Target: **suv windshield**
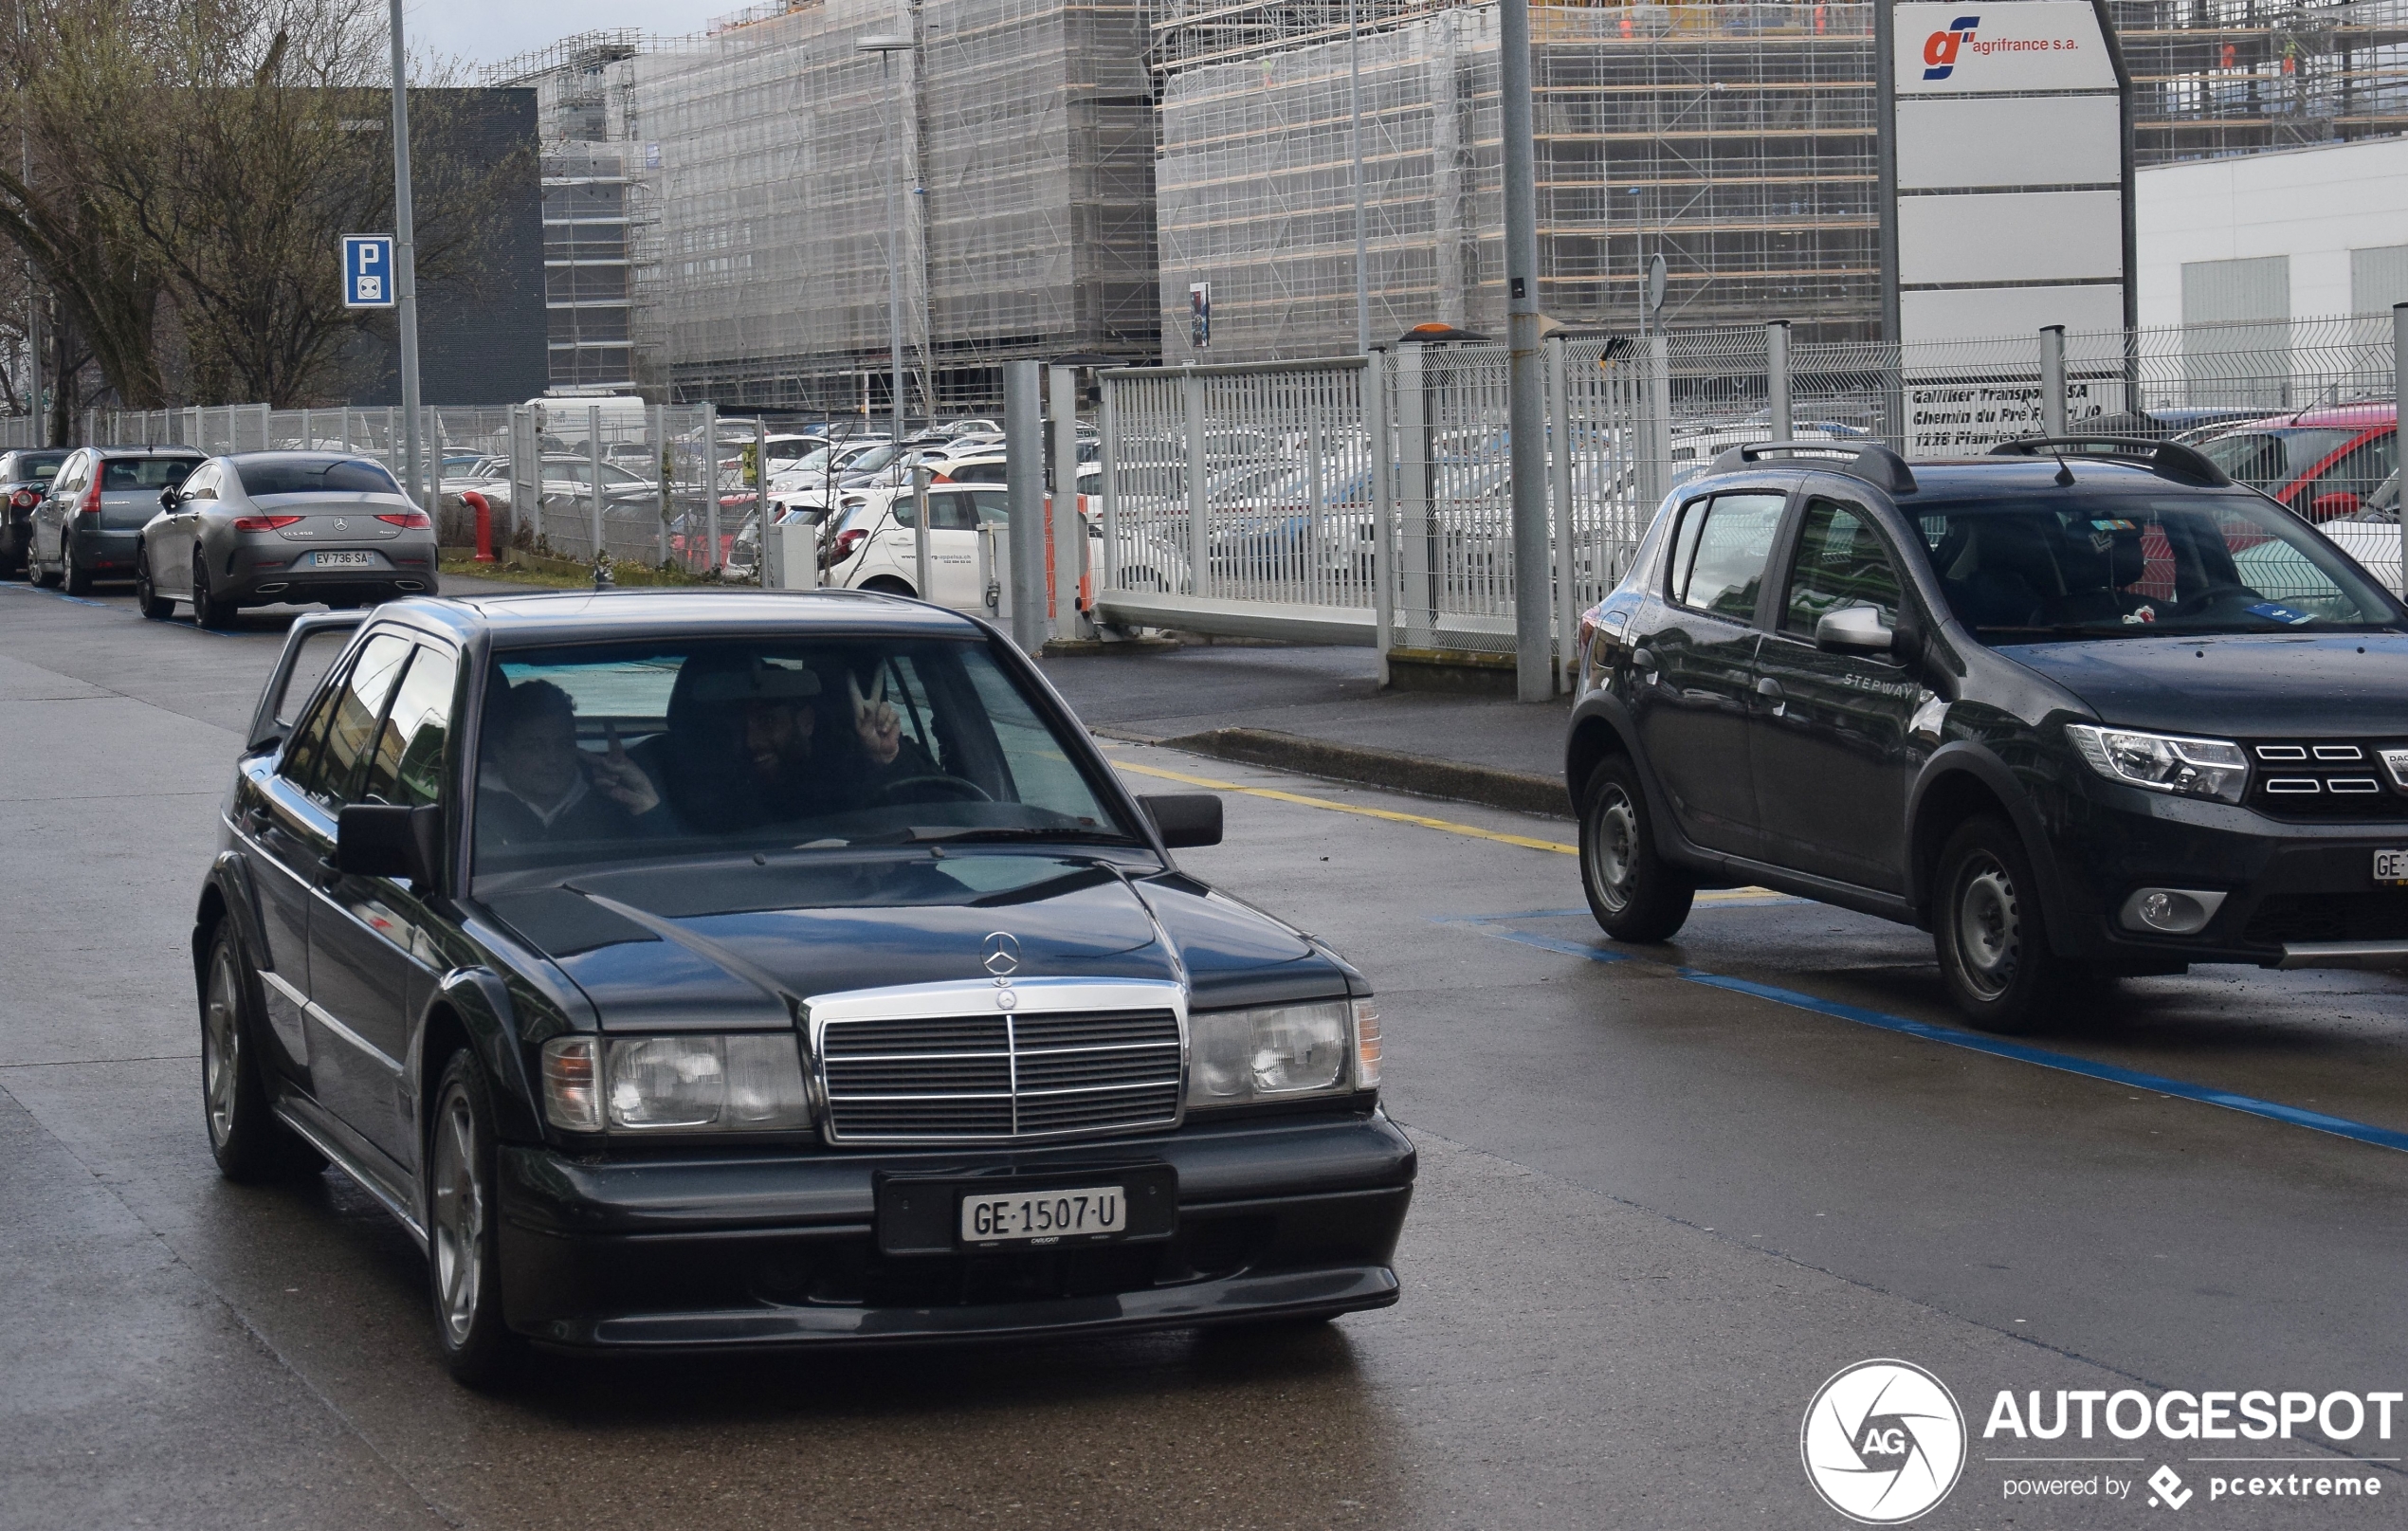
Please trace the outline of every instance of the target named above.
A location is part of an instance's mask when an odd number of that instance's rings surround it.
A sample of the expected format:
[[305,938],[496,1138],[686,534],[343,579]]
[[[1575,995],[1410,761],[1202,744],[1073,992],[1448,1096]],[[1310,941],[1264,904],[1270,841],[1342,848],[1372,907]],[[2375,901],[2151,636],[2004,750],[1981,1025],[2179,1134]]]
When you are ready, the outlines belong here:
[[400,495],[398,485],[383,465],[360,459],[302,460],[244,462],[233,465],[245,493],[252,497],[297,494],[356,493]]
[[2397,625],[2399,610],[2385,593],[2346,565],[2336,549],[2294,516],[2257,495],[2236,492],[2015,497],[1915,506],[1935,571],[1955,615],[1987,643],[2017,643],[2053,636],[2232,632]]
[[1116,817],[1076,762],[1080,756],[981,645],[960,641],[848,636],[840,640],[669,641],[502,654],[489,678],[477,778],[475,857],[477,875],[608,864],[665,855],[806,851],[941,839],[1143,843]]

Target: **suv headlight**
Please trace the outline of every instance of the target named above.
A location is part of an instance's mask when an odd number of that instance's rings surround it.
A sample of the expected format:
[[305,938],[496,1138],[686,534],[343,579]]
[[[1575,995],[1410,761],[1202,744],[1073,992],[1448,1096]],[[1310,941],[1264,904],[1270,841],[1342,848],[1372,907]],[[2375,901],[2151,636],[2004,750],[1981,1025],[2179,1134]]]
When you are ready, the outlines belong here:
[[2067,725],[2067,734],[2086,759],[2102,776],[2151,790],[2235,803],[2241,801],[2247,778],[2247,757],[2239,746],[2231,742],[2074,723]]
[[567,1131],[791,1131],[808,1128],[812,1120],[796,1034],[783,1031],[723,1035],[695,1034],[629,1038],[560,1037],[544,1044],[542,1062],[545,1113],[551,1123]]
[[1369,999],[1356,999],[1191,1014],[1190,1108],[1205,1108],[1377,1087],[1381,1051],[1378,1014]]

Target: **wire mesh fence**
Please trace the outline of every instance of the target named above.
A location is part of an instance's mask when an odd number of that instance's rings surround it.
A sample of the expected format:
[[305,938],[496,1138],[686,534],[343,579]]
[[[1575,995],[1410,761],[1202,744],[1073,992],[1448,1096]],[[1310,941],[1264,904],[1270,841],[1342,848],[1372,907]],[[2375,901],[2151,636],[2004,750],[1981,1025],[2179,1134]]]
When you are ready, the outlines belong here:
[[[1786,333],[1764,325],[1651,337],[1562,335],[1547,342],[1549,581],[1560,653],[1569,653],[1571,618],[1611,589],[1660,503],[1736,447],[1775,439],[1882,445],[1910,461],[1979,455],[2010,439],[2055,432],[2139,438],[2195,447],[2227,473],[2326,528],[2397,583],[2399,477],[2393,317],[2383,314],[2137,330],[1973,338],[1903,347],[1871,341],[1789,345]],[[1104,374],[1104,495],[1110,591],[1163,590],[1237,606],[1376,611],[1383,647],[1504,651],[1513,647],[1514,592],[1505,348],[1486,342],[1402,346],[1368,358]]]

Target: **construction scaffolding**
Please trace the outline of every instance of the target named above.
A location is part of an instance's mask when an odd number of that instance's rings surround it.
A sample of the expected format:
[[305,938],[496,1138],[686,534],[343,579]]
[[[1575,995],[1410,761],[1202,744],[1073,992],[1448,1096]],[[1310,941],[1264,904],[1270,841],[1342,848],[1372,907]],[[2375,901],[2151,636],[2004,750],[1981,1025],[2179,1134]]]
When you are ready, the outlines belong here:
[[[569,119],[573,101],[628,158],[633,211],[633,334],[639,356],[672,398],[877,416],[889,411],[888,226],[891,173],[910,413],[994,403],[1003,360],[1086,352],[1137,360],[1156,355],[1151,115],[1143,6],[1054,0],[777,1],[688,38],[646,40],[611,63],[598,107],[582,79],[552,87]],[[872,34],[909,36],[912,46],[886,56],[862,50],[858,41]],[[567,72],[593,50],[571,50],[550,65]]]
[[550,385],[556,389],[598,387],[624,390],[635,387],[630,334],[630,234],[629,183],[624,154],[610,146],[573,143],[548,146],[541,155],[542,202]]
[[[1155,32],[1163,104],[1158,187],[1165,319],[1187,311],[1191,283],[1211,283],[1213,360],[1258,359],[1342,350],[1354,340],[1353,93],[1358,54],[1374,339],[1432,320],[1480,330],[1501,329],[1505,314],[1495,7],[1363,6],[1359,42],[1350,46],[1343,5],[1212,7],[1199,0],[1169,0]],[[1532,8],[1541,310],[1569,324],[1640,328],[1645,270],[1660,253],[1669,278],[1661,323],[1687,327],[1790,312],[1821,339],[1869,335],[1878,316],[1871,8],[1869,4],[1733,4]]]
[[2110,0],[2110,8],[2135,83],[2136,156],[2143,165],[2393,136],[2408,131],[2408,0],[2347,0],[2326,4],[2267,3],[2263,0]]

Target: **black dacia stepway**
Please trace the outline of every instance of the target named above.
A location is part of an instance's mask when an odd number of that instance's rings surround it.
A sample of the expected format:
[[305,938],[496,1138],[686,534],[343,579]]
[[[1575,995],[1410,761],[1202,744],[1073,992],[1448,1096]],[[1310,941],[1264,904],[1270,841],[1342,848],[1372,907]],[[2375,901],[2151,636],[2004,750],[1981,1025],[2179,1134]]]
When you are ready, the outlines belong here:
[[1978,1026],[2008,1032],[2038,1025],[2067,985],[2088,976],[2177,973],[2197,961],[2289,967],[2408,965],[2408,611],[2360,566],[2299,519],[2183,447],[2114,439],[2031,439],[1970,461],[1908,465],[1877,445],[1773,444],[1734,448],[1660,510],[1621,585],[1583,619],[1582,677],[1566,752],[1588,901],[1604,930],[1624,941],[1662,941],[1681,928],[1698,887],[1759,884],[1931,929],[1950,995]]

